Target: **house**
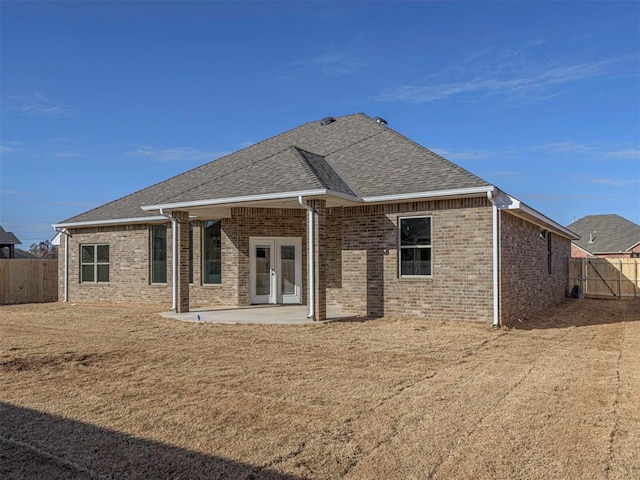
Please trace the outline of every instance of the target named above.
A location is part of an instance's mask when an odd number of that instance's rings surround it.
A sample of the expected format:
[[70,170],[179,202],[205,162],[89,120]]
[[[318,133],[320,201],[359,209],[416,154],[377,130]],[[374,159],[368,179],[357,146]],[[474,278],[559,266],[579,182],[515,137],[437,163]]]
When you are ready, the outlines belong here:
[[504,323],[532,314],[565,296],[571,240],[579,238],[573,232],[471,173],[389,128],[383,119],[355,114],[310,122],[169,179],[54,225],[62,235],[60,250],[60,298],[71,301],[172,302],[172,309],[182,313],[196,306],[268,304],[307,304],[310,318],[323,320],[328,306],[341,308],[343,313],[367,316],[389,316]]
[[5,231],[0,225],[0,259],[4,258],[7,259],[17,258],[15,245],[21,244],[20,240],[11,232]]
[[16,259],[27,260],[32,260],[40,258],[35,255],[34,255],[28,251],[23,250],[18,248],[15,248],[15,257]]
[[588,215],[566,227],[582,237],[572,242],[572,257],[577,258],[595,257],[614,258],[640,258],[640,225],[616,214],[607,214],[603,215]]

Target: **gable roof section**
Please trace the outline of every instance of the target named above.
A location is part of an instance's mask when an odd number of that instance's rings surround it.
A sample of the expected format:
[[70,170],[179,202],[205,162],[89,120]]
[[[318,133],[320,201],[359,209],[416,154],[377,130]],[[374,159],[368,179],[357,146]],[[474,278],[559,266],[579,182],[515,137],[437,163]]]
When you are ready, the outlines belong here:
[[81,223],[147,221],[163,218],[151,208],[142,211],[141,207],[211,201],[217,203],[232,199],[261,195],[294,193],[304,191],[330,191],[350,196],[357,200],[368,197],[482,187],[492,187],[489,183],[361,113],[337,118],[331,123],[322,126],[318,121],[310,122],[218,159],[159,183],[61,222],[58,226]]
[[640,225],[634,223],[616,214],[608,214],[606,215],[589,215],[571,224],[567,228],[581,235],[581,239],[573,242],[578,246],[589,253],[598,254],[627,252],[640,242]]

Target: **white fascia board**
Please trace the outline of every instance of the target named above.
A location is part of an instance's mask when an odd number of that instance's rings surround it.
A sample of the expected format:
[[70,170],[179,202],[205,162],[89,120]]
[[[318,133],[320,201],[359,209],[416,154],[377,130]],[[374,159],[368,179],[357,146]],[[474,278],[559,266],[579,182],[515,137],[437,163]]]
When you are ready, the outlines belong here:
[[579,240],[581,237],[574,232],[559,224],[543,214],[537,211],[508,194],[506,195],[513,201],[504,209],[509,210],[518,210],[538,220],[541,225],[540,226],[552,227],[555,231],[572,240]]
[[56,231],[56,232],[51,241],[51,245],[58,246],[60,245],[60,240],[62,235],[62,231]]
[[326,193],[329,196],[331,196],[346,200],[353,202],[362,203],[363,200],[359,197],[351,195],[346,193],[333,191],[334,190],[327,190]]
[[252,195],[236,197],[230,197],[215,199],[200,200],[194,201],[142,206],[142,210],[148,211],[159,210],[173,210],[185,208],[220,205],[232,203],[239,203],[266,200],[273,200],[289,198],[297,198],[299,195],[305,197],[323,195],[327,194],[327,189],[318,189],[316,190],[311,190],[292,192],[283,192],[267,194]]
[[366,203],[402,201],[407,200],[406,201],[427,198],[442,198],[446,197],[451,198],[461,198],[476,195],[484,195],[495,190],[495,186],[485,186],[481,187],[476,187],[457,189],[434,191],[399,194],[364,197],[361,199]]
[[167,221],[167,217],[153,216],[141,217],[130,218],[112,219],[89,221],[75,222],[61,223],[52,225],[53,229],[62,228],[74,228],[98,226],[103,226],[127,224],[152,223],[163,223]]

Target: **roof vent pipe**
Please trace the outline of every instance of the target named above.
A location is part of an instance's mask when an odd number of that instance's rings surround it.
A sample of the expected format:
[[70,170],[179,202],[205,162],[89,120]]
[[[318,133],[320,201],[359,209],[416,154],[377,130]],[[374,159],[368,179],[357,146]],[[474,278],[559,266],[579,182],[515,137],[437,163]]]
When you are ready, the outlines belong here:
[[321,126],[324,126],[332,123],[335,122],[335,118],[333,117],[325,117],[319,122]]
[[375,121],[380,124],[385,126],[389,123],[386,120],[380,117],[375,117]]

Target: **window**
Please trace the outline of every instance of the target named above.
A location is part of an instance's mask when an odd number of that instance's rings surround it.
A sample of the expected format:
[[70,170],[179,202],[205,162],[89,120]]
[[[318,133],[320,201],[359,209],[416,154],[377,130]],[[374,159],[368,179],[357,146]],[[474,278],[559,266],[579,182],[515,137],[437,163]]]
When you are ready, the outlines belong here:
[[431,276],[432,272],[431,266],[432,262],[431,221],[431,217],[410,217],[399,219],[399,243],[400,277],[410,276]]
[[104,283],[109,282],[109,245],[81,245],[81,283]]
[[161,225],[152,225],[151,230],[151,283],[157,283],[162,284],[167,283],[167,247],[166,243],[167,237],[167,226],[163,224]]
[[203,284],[221,284],[221,221],[207,221],[203,223]]
[[551,238],[551,234],[547,232],[547,264],[548,274],[551,275],[552,273],[552,257]]
[[189,225],[189,283],[193,283],[193,230],[194,226],[192,222],[190,222]]

